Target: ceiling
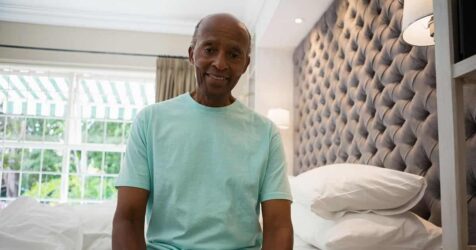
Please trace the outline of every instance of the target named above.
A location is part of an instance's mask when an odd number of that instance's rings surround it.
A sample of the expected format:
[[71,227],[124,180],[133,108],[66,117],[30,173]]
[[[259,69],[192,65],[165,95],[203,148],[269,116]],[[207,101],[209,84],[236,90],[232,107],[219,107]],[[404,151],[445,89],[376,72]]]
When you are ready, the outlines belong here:
[[[66,26],[155,32],[192,35],[195,24],[203,17],[208,14],[220,12],[227,12],[233,14],[243,21],[256,36],[257,45],[261,47],[294,48],[303,38],[328,7],[333,0],[195,0],[67,0],[0,0],[0,20],[7,21]],[[305,21],[300,24],[294,23],[294,19],[298,17]]]

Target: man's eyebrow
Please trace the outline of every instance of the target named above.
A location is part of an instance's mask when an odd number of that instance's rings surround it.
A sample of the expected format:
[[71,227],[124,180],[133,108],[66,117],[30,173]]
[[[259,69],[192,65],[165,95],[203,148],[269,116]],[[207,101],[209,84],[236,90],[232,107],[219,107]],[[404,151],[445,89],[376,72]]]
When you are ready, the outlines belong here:
[[[229,45],[229,49],[242,53],[245,53],[246,49],[241,46],[241,43],[240,43],[236,41],[234,42],[233,42]],[[206,38],[208,39],[204,39],[201,41],[199,43],[200,46],[208,46],[213,45],[219,42],[219,40],[215,38]]]
[[245,50],[240,46],[233,46],[232,45],[231,50],[235,52],[244,53]]

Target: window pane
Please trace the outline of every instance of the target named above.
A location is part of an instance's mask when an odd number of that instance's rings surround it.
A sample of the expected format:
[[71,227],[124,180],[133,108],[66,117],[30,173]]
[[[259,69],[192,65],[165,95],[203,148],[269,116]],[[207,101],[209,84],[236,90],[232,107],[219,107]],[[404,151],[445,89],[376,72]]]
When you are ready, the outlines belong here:
[[27,174],[23,173],[22,176],[21,191],[21,195],[25,196],[34,197],[38,197],[39,193],[39,174]]
[[27,171],[38,171],[40,170],[41,162],[41,150],[39,149],[35,149],[27,148],[23,150],[22,170]]
[[116,196],[116,192],[115,183],[116,178],[114,177],[105,177],[104,179],[103,196],[104,199],[110,199]]
[[26,121],[26,140],[37,141],[41,141],[43,138],[44,123],[44,119],[32,118],[28,118]]
[[93,174],[102,173],[101,167],[102,165],[103,152],[96,152],[92,151],[87,153],[87,171],[89,174]]
[[[5,153],[7,149],[2,146],[1,148],[0,146],[0,170],[1,172],[4,168],[3,163],[3,157],[4,151]],[[0,177],[1,179],[1,175]]]
[[60,142],[64,140],[64,120],[58,119],[47,119],[46,122],[45,140],[48,141],[56,142]]
[[100,199],[100,184],[101,178],[98,176],[87,176],[85,182],[84,198],[87,199]]
[[7,120],[6,131],[5,135],[5,139],[10,140],[20,140],[23,138],[22,131],[22,124],[24,121],[24,119],[19,117],[8,117]]
[[21,157],[21,153],[22,149],[20,148],[5,148],[3,156],[3,167],[4,169],[15,170],[20,170]]
[[119,173],[121,157],[121,153],[117,152],[106,152],[105,155],[105,163],[104,161],[105,167],[105,172],[108,174],[117,174]]
[[127,139],[129,138],[130,128],[131,130],[132,123],[125,123],[124,130],[124,143],[127,143]]
[[0,195],[0,197],[18,197],[18,193],[19,189],[18,190],[19,180],[19,173],[4,172],[2,175],[2,185]]
[[61,175],[56,175],[42,174],[41,188],[41,192],[40,197],[43,198],[49,198],[58,199],[60,198],[61,184]]
[[71,175],[69,176],[68,191],[68,198],[75,199],[80,199],[81,197],[81,178],[77,175]]
[[103,143],[104,135],[104,128],[105,122],[90,120],[89,120],[83,125],[85,125],[87,140],[86,142],[91,143]]
[[79,150],[73,150],[71,151],[70,152],[70,161],[69,172],[72,174],[77,173],[75,174],[80,174],[81,166],[80,168],[81,156],[81,151]]
[[43,161],[42,170],[46,172],[59,172],[61,171],[62,159],[61,153],[60,151],[52,150],[46,149],[48,150],[44,150],[43,155]]
[[106,134],[105,143],[118,144],[120,144],[122,141],[122,136],[123,124],[119,122],[108,122],[106,125]]
[[[5,127],[6,117],[4,115],[0,115],[0,140],[3,140],[4,139],[5,131]],[[0,112],[1,110],[1,103],[0,105]]]

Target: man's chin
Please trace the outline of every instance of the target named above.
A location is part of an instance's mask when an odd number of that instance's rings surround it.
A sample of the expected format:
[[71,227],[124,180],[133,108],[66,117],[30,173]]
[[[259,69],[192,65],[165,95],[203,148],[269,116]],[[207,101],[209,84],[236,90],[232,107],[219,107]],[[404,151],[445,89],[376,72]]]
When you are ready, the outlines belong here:
[[207,83],[207,92],[211,93],[210,94],[218,95],[222,94],[221,95],[225,94],[229,91],[228,84],[229,83]]
[[214,80],[216,81],[207,81],[207,83],[206,83],[209,89],[210,88],[219,89],[224,88],[228,88],[226,87],[230,84],[229,81],[225,80],[221,81]]
[[224,91],[210,91],[210,90],[206,92],[206,94],[207,98],[214,99],[221,99],[230,95],[230,92]]

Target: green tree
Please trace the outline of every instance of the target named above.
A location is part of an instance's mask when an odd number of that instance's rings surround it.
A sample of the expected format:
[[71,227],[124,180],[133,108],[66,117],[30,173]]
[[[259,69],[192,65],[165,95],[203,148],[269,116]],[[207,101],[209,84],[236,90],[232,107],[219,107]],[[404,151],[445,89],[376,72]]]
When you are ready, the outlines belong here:
[[44,119],[32,118],[27,118],[26,123],[26,140],[39,141],[41,141],[43,138],[44,123]]
[[40,185],[38,181],[37,181],[33,185],[30,190],[26,191],[25,192],[24,196],[37,197],[39,193],[39,198],[45,198],[58,199],[60,198],[61,186],[61,176],[59,175],[49,175],[44,174],[42,175],[41,188],[41,193],[40,190]]
[[20,170],[21,158],[21,153],[22,149],[20,148],[7,148],[3,150],[3,168],[5,169],[16,170]]
[[123,127],[123,123],[121,122],[107,122],[106,127],[106,134],[105,143],[118,144],[120,144],[122,141]]
[[64,127],[65,123],[64,120],[60,119],[47,119],[46,121],[45,130],[45,140],[48,141],[52,141],[56,142],[65,140],[64,139]]
[[88,136],[86,141],[83,137],[83,141],[90,143],[103,143],[104,135],[105,122],[92,120],[82,121],[83,133],[83,134]]

